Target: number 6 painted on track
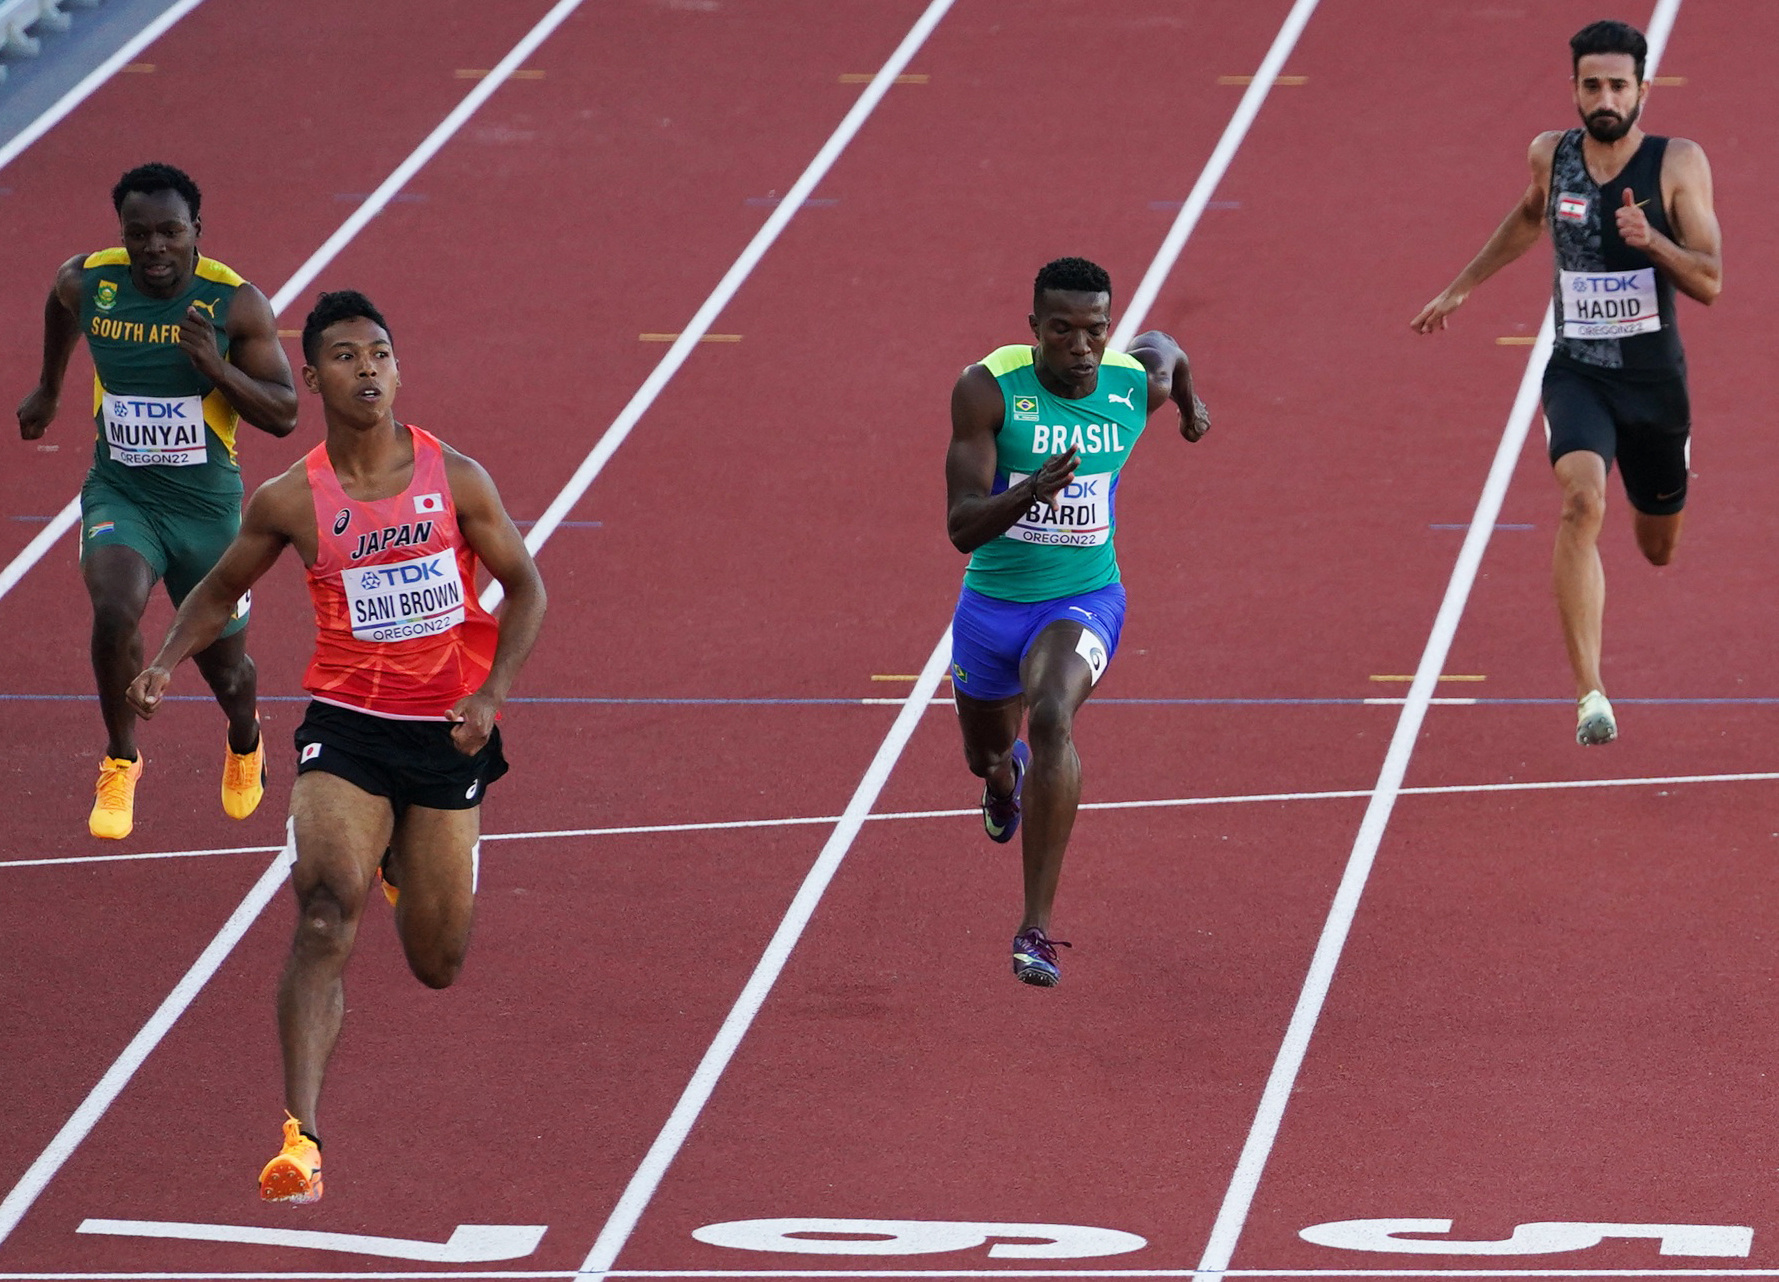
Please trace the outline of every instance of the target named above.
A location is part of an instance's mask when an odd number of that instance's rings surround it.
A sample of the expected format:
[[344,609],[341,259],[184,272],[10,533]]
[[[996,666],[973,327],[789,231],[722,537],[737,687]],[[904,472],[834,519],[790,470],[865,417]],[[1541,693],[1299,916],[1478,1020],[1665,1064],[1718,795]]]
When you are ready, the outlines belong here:
[[1397,1219],[1385,1218],[1327,1222],[1299,1230],[1302,1238],[1315,1244],[1347,1250],[1430,1255],[1526,1255],[1567,1252],[1595,1247],[1608,1238],[1654,1238],[1660,1240],[1660,1254],[1667,1256],[1747,1257],[1752,1250],[1753,1228],[1738,1226],[1569,1222],[1534,1222],[1517,1225],[1508,1239],[1493,1241],[1462,1241],[1445,1238],[1400,1238],[1399,1233],[1436,1234],[1449,1233],[1453,1223],[1450,1219]]
[[867,1256],[897,1256],[968,1250],[986,1245],[991,1239],[1026,1239],[1012,1242],[999,1242],[989,1248],[990,1258],[1071,1259],[1120,1254],[1140,1250],[1148,1244],[1143,1237],[1122,1231],[1076,1225],[860,1219],[780,1218],[733,1221],[709,1225],[693,1230],[692,1237],[707,1244],[736,1249],[782,1253]]

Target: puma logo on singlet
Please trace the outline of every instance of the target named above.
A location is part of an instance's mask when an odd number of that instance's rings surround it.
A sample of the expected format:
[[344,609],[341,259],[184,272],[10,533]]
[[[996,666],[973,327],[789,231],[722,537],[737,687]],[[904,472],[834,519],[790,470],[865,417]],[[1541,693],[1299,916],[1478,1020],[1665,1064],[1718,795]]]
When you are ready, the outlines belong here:
[[1134,410],[1134,406],[1130,394],[1121,395],[1113,393],[1108,393],[1106,399],[1111,402],[1119,402]]
[[205,302],[201,300],[193,300],[191,306],[202,310],[208,314],[214,322],[215,316],[215,307],[220,300],[216,300],[209,302]]

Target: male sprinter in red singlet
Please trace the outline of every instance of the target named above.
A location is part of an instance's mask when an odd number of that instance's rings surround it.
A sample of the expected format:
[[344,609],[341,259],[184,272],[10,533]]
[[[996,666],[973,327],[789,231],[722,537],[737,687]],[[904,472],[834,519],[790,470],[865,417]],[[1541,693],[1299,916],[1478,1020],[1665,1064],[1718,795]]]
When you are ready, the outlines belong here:
[[1544,374],[1543,395],[1548,451],[1563,498],[1552,566],[1555,594],[1578,699],[1576,740],[1586,747],[1616,739],[1617,727],[1600,672],[1605,588],[1597,541],[1604,515],[1607,471],[1616,456],[1642,554],[1655,566],[1670,563],[1680,536],[1690,463],[1690,403],[1675,307],[1675,289],[1707,305],[1722,291],[1721,232],[1713,207],[1712,176],[1703,150],[1691,140],[1645,135],[1637,123],[1647,95],[1645,37],[1624,23],[1602,20],[1571,38],[1574,101],[1585,128],[1541,133],[1530,147],[1531,185],[1473,261],[1410,322],[1422,334],[1439,331],[1477,285],[1531,248],[1548,222],[1555,251],[1554,305],[1558,321],[1555,347]]
[[[1080,763],[1072,742],[1072,720],[1116,652],[1126,600],[1113,547],[1118,477],[1150,414],[1172,399],[1185,440],[1196,443],[1210,428],[1209,412],[1195,394],[1188,358],[1173,338],[1157,330],[1138,335],[1127,354],[1109,349],[1111,286],[1106,271],[1082,258],[1063,258],[1045,265],[1036,276],[1030,327],[1037,344],[1002,347],[962,372],[951,395],[952,435],[946,461],[949,537],[959,551],[971,553],[953,622],[952,678],[966,761],[972,773],[984,779],[983,824],[991,840],[1009,843],[1019,828],[1024,794],[1024,912],[1012,949],[1013,974],[1028,985],[1050,987],[1060,980],[1055,941],[1048,936],[1054,898],[1080,795]],[[1027,721],[1030,745],[1018,737],[1022,720]]]
[[[236,455],[238,422],[245,421],[277,437],[289,435],[297,423],[297,394],[267,298],[230,268],[199,253],[201,191],[182,170],[158,162],[128,170],[112,189],[121,246],[70,258],[58,271],[44,311],[44,355],[38,384],[17,408],[22,439],[40,439],[56,416],[69,358],[83,335],[94,364],[94,458],[81,492],[80,565],[93,610],[90,651],[107,738],[88,826],[95,838],[122,839],[132,831],[134,794],[143,766],[126,689],[142,664],[141,618],[157,578],[177,606],[217,560],[239,527],[243,486]],[[229,721],[221,798],[225,813],[239,820],[251,815],[263,797],[265,768],[256,710],[256,672],[246,649],[247,602],[244,597],[228,625],[194,660]]]
[[[461,969],[468,942],[476,889],[479,807],[488,785],[507,772],[495,717],[537,636],[546,606],[543,583],[490,478],[478,464],[392,415],[399,375],[387,324],[363,294],[324,293],[303,326],[304,384],[323,399],[327,440],[252,496],[238,537],[185,601],[158,656],[130,685],[129,698],[142,716],[153,715],[180,660],[204,647],[225,626],[230,606],[292,545],[305,563],[317,619],[318,647],[303,683],[315,699],[296,735],[299,773],[290,798],[298,924],[278,998],[287,1115],[283,1150],[261,1173],[261,1198],[296,1203],[316,1202],[323,1191],[317,1109],[324,1071],[339,1034],[344,1010],[343,974],[368,892],[383,863],[409,968],[428,987],[447,988]],[[475,599],[478,561],[506,588],[507,604],[499,625]]]

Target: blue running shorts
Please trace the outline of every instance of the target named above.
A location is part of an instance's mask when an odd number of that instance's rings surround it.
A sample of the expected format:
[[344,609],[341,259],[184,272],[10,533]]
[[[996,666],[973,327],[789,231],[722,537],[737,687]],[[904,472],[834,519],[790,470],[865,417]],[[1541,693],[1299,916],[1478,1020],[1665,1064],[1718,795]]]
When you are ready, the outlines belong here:
[[955,692],[983,701],[1001,700],[1023,692],[1019,671],[1026,652],[1047,625],[1063,620],[1079,623],[1104,646],[1097,657],[1090,642],[1083,640],[1082,655],[1093,666],[1096,684],[1116,650],[1126,607],[1126,593],[1121,583],[1114,582],[1091,592],[1036,602],[1017,602],[988,597],[965,587],[961,590],[953,620],[952,678]]

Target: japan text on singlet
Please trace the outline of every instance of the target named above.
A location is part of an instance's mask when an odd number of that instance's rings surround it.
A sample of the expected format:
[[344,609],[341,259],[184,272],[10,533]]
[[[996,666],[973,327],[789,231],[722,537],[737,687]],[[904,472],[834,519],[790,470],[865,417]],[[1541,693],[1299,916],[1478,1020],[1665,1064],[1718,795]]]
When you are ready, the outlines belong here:
[[366,502],[348,497],[340,486],[323,442],[304,459],[317,522],[317,558],[306,574],[317,621],[317,648],[302,684],[317,700],[396,720],[435,720],[482,685],[491,667],[497,640],[497,624],[478,602],[475,586],[478,560],[460,536],[440,442],[430,434],[410,425],[415,453],[412,481],[400,494]]
[[993,492],[998,494],[1023,481],[1052,456],[1076,447],[1079,459],[1074,481],[1057,495],[1054,506],[1035,502],[1006,533],[976,548],[965,572],[965,586],[988,597],[1021,602],[1049,600],[1095,590],[1120,579],[1114,548],[1115,500],[1119,474],[1147,421],[1148,374],[1142,364],[1126,353],[1105,350],[1093,393],[1073,400],[1050,393],[1037,378],[1033,347],[1010,346],[997,349],[981,362],[999,383],[1004,403],[1003,422],[996,436],[997,458]]
[[95,366],[94,413],[96,436],[93,469],[131,494],[188,507],[193,504],[238,511],[243,487],[235,454],[238,416],[230,402],[196,370],[178,343],[180,328],[189,309],[195,305],[212,320],[220,353],[226,358],[230,342],[226,329],[230,306],[245,280],[225,265],[200,257],[188,287],[176,297],[161,299],[140,293],[133,283],[127,251],[117,247],[91,254],[84,260],[79,321]]
[[1626,245],[1618,234],[1616,213],[1628,188],[1654,230],[1672,237],[1661,194],[1661,170],[1668,139],[1649,135],[1617,176],[1600,186],[1587,171],[1583,151],[1584,129],[1573,129],[1563,134],[1553,157],[1547,212],[1555,254],[1553,301],[1558,326],[1552,361],[1585,369],[1607,370],[1635,379],[1664,379],[1684,372],[1684,356],[1676,324],[1674,285],[1641,250]]

